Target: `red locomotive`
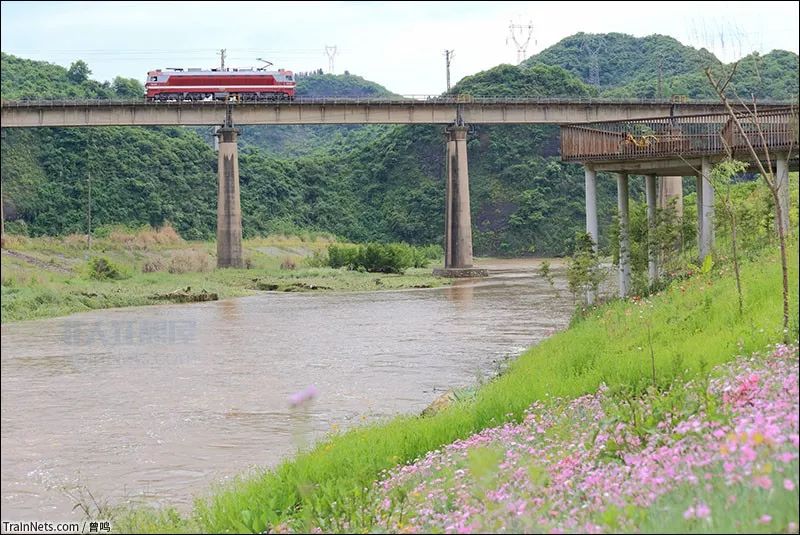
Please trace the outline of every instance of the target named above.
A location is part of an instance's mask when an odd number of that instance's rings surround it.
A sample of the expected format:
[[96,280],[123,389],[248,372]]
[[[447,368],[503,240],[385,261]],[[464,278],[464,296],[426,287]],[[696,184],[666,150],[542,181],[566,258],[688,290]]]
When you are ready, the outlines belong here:
[[149,71],[146,86],[146,99],[150,101],[239,101],[246,102],[288,100],[294,100],[296,83],[292,72],[287,70],[268,71],[264,68],[246,69],[216,69],[206,70],[190,68],[186,69],[170,69]]

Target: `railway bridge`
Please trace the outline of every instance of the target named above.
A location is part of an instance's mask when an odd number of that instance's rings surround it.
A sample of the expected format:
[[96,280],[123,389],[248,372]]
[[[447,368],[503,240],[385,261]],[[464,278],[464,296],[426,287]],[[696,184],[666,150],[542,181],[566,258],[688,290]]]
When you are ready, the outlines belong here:
[[[703,114],[719,114],[724,111],[720,103],[709,101],[676,102],[657,100],[551,99],[429,97],[425,98],[369,99],[298,99],[291,101],[259,103],[207,102],[162,102],[98,100],[92,101],[2,101],[1,128],[124,126],[186,126],[219,125],[217,229],[217,267],[243,267],[241,212],[237,147],[238,125],[387,124],[429,124],[446,125],[447,169],[446,173],[445,240],[445,269],[436,271],[447,276],[472,276],[481,273],[473,267],[467,148],[467,131],[470,124],[538,124],[571,125],[606,123],[610,121],[642,121],[657,117],[678,118]],[[604,170],[604,164],[591,162],[587,167],[587,229],[589,218],[589,169]],[[762,103],[761,110],[781,109],[787,103]],[[564,157],[568,161],[582,161],[583,155],[577,153]],[[596,210],[593,235],[596,239]]]

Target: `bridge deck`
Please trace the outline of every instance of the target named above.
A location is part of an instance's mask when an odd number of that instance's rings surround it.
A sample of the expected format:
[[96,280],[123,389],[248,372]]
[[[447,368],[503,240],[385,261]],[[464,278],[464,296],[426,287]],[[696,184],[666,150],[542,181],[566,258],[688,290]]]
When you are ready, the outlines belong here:
[[[586,123],[614,120],[630,120],[664,116],[677,116],[721,112],[723,107],[717,102],[700,102],[677,103],[655,100],[549,99],[479,98],[461,99],[440,98],[415,99],[299,99],[289,102],[263,103],[177,102],[153,103],[142,101],[2,101],[1,127],[157,126],[162,125],[182,125],[186,126],[223,124],[228,110],[232,112],[234,123],[242,125],[339,124],[452,124],[459,119],[468,124],[553,124]],[[764,109],[787,105],[780,103],[764,103]]]
[[[595,170],[629,172],[634,174],[689,175],[699,169],[703,157],[716,161],[725,158],[729,153],[740,159],[751,160],[748,142],[761,153],[765,142],[771,153],[796,151],[798,144],[798,116],[795,108],[783,108],[758,112],[758,122],[748,113],[736,114],[745,134],[741,133],[729,114],[723,113],[688,116],[561,126],[561,156],[563,161],[590,164]],[[794,155],[789,164],[796,168],[797,161]]]

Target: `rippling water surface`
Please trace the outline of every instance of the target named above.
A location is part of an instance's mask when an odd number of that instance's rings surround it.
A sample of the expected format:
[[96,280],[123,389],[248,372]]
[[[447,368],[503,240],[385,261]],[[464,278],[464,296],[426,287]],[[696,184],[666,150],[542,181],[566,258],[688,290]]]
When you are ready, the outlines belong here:
[[[268,293],[252,297],[189,305],[169,305],[97,311],[63,318],[16,323],[2,326],[2,519],[65,521],[79,516],[69,495],[86,497],[86,488],[100,501],[117,502],[128,499],[187,508],[195,495],[206,493],[212,484],[257,466],[273,465],[336,426],[345,427],[402,413],[418,413],[447,388],[469,385],[496,372],[498,363],[567,325],[572,306],[561,269],[555,268],[555,289],[535,273],[535,261],[507,261],[493,264],[492,277],[479,282],[461,281],[449,288],[367,293],[290,294]],[[304,409],[289,409],[288,395],[313,384],[320,394]]]

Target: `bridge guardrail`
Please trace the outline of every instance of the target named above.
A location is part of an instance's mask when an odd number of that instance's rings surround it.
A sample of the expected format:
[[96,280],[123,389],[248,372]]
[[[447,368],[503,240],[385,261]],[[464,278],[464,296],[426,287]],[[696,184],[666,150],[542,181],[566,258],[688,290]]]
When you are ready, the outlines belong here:
[[696,156],[720,154],[730,150],[736,153],[746,152],[749,143],[761,150],[761,142],[766,143],[771,150],[787,150],[798,145],[797,122],[797,108],[786,107],[761,111],[756,118],[748,113],[736,113],[739,123],[745,131],[744,136],[735,126],[730,116],[726,113],[692,115],[676,117],[597,122],[577,125],[562,125],[560,139],[562,161],[577,162],[624,160],[646,160],[680,156]]
[[[622,104],[655,105],[706,106],[719,106],[721,102],[713,100],[694,100],[677,104],[668,99],[618,99],[582,98],[473,97],[466,99],[459,96],[430,96],[421,95],[393,98],[353,98],[331,97],[319,98],[301,97],[291,101],[261,102],[180,101],[166,102],[153,102],[142,99],[92,99],[75,100],[57,99],[36,99],[2,100],[2,107],[81,106],[120,106],[145,104],[155,106],[286,106],[302,104],[370,104],[376,105],[407,104],[462,104],[476,105],[485,104],[558,104],[614,105]],[[759,105],[776,106],[791,106],[791,101],[759,101]]]

